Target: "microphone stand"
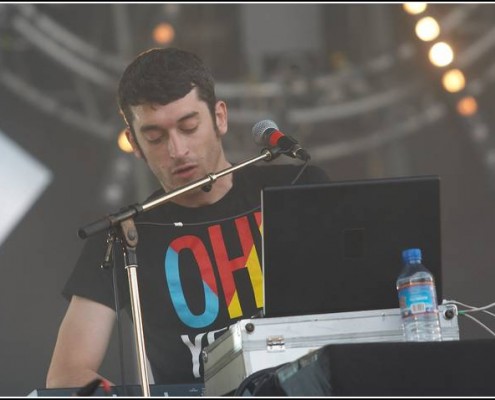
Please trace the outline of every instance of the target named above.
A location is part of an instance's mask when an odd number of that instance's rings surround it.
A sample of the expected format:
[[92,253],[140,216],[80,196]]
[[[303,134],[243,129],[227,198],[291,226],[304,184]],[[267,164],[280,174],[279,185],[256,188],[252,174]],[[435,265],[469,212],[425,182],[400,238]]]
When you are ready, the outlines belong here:
[[124,237],[123,244],[123,250],[128,277],[131,300],[131,308],[134,324],[136,353],[142,391],[145,398],[150,396],[149,382],[147,372],[146,354],[143,331],[137,272],[138,265],[136,251],[138,237],[133,218],[139,214],[158,206],[184,193],[200,187],[206,191],[211,190],[211,185],[219,178],[262,160],[270,161],[277,157],[281,152],[264,148],[261,155],[225,169],[217,173],[209,173],[203,178],[163,195],[156,199],[150,200],[142,204],[137,203],[123,208],[119,212],[111,214],[78,230],[79,237],[84,239],[106,229],[109,229],[119,224]]
[[137,260],[136,249],[138,241],[138,235],[133,219],[129,218],[121,223],[122,232],[125,240],[122,248],[124,255],[125,265],[128,275],[128,281],[129,287],[134,330],[136,345],[137,362],[142,389],[143,397],[150,397],[150,392],[149,381],[147,371],[145,343],[143,333],[141,310],[137,274],[137,269],[138,265]]

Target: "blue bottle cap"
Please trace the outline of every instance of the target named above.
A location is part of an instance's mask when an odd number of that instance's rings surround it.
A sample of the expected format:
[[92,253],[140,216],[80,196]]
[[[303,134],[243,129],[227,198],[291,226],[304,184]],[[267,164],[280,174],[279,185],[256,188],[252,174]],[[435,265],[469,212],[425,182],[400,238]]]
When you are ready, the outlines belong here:
[[413,248],[411,249],[407,249],[402,252],[402,256],[404,263],[414,263],[421,262],[422,257],[421,250],[417,248]]

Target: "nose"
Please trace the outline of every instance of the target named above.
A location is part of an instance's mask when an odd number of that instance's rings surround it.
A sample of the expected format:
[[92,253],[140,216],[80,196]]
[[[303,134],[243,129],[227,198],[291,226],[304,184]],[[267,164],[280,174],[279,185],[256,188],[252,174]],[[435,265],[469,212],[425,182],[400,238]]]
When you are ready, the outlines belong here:
[[188,147],[187,138],[179,134],[171,132],[169,135],[168,146],[169,153],[171,158],[179,158],[183,157],[187,155],[189,150]]

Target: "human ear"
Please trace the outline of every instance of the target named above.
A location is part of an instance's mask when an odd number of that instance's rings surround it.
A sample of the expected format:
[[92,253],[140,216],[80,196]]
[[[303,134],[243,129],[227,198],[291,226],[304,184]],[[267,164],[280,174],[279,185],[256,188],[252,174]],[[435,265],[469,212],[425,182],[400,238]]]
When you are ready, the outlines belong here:
[[228,128],[227,111],[227,107],[225,102],[223,101],[218,101],[215,106],[215,112],[216,124],[218,129],[218,133],[221,137],[227,133]]

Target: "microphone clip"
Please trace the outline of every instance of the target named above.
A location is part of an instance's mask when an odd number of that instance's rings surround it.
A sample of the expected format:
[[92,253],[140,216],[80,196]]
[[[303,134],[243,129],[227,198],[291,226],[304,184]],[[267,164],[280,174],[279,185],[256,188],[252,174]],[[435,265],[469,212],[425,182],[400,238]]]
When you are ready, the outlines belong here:
[[296,143],[289,147],[287,146],[282,147],[278,145],[270,148],[263,149],[271,153],[273,157],[265,161],[270,161],[274,159],[283,154],[295,159],[299,159],[307,163],[311,158],[308,152],[302,148],[299,144]]
[[264,160],[265,162],[269,162],[272,161],[280,156],[280,154],[283,154],[283,150],[277,147],[267,148],[269,147],[265,147],[261,150],[260,154],[266,156]]

